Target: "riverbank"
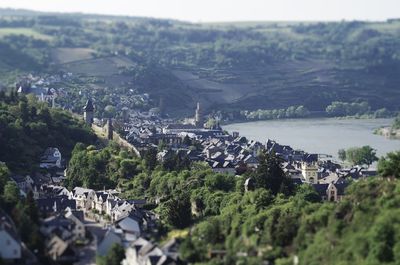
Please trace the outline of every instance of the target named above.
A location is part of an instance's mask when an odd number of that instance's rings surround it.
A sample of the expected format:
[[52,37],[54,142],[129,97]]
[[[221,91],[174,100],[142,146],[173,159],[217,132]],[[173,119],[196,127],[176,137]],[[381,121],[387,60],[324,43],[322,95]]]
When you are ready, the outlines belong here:
[[379,128],[374,131],[374,134],[384,136],[385,138],[392,139],[400,140],[400,129],[394,129],[390,126],[386,127],[383,127]]
[[243,124],[257,122],[279,121],[302,120],[306,121],[309,120],[325,119],[344,120],[374,120],[391,119],[395,117],[395,116],[386,117],[380,118],[382,117],[376,117],[369,115],[352,116],[332,117],[325,115],[321,115],[317,116],[313,116],[294,118],[288,118],[266,119],[255,120],[243,119],[238,119],[226,121],[222,121],[221,120],[220,125],[224,126],[228,126],[234,124]]

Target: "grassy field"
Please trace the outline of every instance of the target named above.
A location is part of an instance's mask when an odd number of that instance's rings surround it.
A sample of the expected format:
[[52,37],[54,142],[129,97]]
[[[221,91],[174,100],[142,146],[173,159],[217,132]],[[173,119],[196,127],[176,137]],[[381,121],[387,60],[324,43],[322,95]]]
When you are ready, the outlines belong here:
[[50,40],[53,38],[52,37],[38,32],[33,29],[29,28],[0,28],[0,38],[2,38],[9,35],[23,35],[34,38],[44,40]]

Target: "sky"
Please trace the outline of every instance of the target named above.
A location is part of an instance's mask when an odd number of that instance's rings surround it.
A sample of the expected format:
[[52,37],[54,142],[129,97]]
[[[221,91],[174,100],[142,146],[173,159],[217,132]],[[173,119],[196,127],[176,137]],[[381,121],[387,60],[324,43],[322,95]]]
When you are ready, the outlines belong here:
[[0,0],[0,8],[19,8],[43,11],[70,12],[76,12],[100,14],[138,16],[175,19],[196,22],[250,21],[324,21],[347,20],[367,20],[378,21],[400,17],[400,0]]

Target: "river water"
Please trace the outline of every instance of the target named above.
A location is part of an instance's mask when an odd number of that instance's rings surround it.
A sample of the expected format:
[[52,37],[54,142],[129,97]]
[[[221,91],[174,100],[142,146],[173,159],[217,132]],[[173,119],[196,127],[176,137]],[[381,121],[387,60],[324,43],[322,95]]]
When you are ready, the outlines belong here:
[[251,139],[257,140],[263,143],[268,139],[276,140],[279,144],[289,145],[295,149],[300,149],[310,153],[328,154],[337,158],[337,151],[342,148],[357,147],[365,145],[369,145],[377,150],[377,155],[382,156],[389,152],[400,150],[400,140],[393,140],[377,135],[373,134],[374,129],[384,126],[388,126],[392,123],[393,119],[345,119],[323,118],[315,119],[297,119],[277,120],[261,121],[231,124],[222,127],[229,132],[238,131],[241,135]]

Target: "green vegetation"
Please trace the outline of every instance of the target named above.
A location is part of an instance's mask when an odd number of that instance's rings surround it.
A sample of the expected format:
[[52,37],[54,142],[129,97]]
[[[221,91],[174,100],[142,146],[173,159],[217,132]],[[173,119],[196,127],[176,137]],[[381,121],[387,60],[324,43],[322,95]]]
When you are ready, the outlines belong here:
[[286,109],[263,110],[258,110],[249,112],[247,111],[242,111],[241,114],[248,120],[268,120],[273,119],[294,118],[304,118],[309,116],[310,114],[309,110],[307,109],[303,106],[292,106]]
[[134,158],[133,154],[121,149],[116,143],[111,142],[109,146],[99,150],[93,145],[86,147],[81,143],[76,144],[75,148],[73,149],[67,172],[66,186],[71,189],[77,186],[81,186],[89,188],[99,189],[106,188],[114,188],[117,184],[119,179],[128,179],[142,171],[143,166],[140,161]]
[[392,129],[397,130],[399,130],[400,128],[400,112],[397,117],[395,119],[392,125]]
[[18,95],[14,92],[7,94],[0,92],[0,161],[5,162],[8,167],[12,172],[31,173],[38,169],[40,157],[47,147],[58,147],[65,158],[69,158],[72,150],[76,142],[80,141],[88,144],[95,142],[95,136],[83,122],[72,117],[70,113],[57,109],[53,109],[49,108],[47,103],[39,102],[33,95],[23,96]]
[[14,35],[31,37],[36,39],[43,40],[51,40],[51,37],[48,36],[40,33],[30,28],[13,28],[9,27],[11,28],[0,28],[0,38],[2,38],[6,36]]
[[105,257],[100,257],[99,255],[96,259],[96,264],[101,265],[120,265],[123,259],[125,259],[125,250],[122,245],[117,244],[113,244],[112,246]]
[[347,161],[352,163],[354,165],[365,165],[370,166],[373,162],[378,161],[378,157],[376,155],[376,150],[369,146],[364,146],[362,147],[353,147],[346,150],[340,149],[338,152],[338,157],[343,161],[347,160]]
[[393,177],[397,179],[400,178],[400,151],[396,152],[394,152],[387,154],[387,156],[380,159],[378,163],[378,171],[381,176],[386,177]]

